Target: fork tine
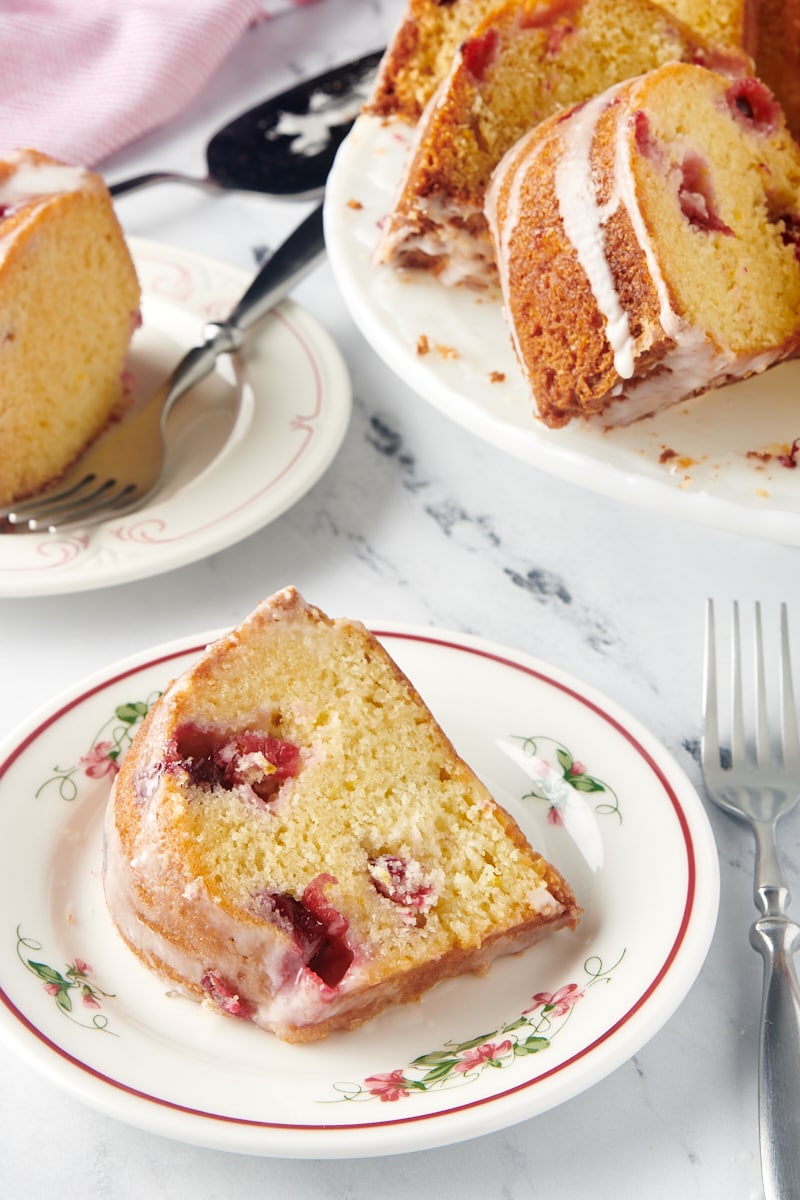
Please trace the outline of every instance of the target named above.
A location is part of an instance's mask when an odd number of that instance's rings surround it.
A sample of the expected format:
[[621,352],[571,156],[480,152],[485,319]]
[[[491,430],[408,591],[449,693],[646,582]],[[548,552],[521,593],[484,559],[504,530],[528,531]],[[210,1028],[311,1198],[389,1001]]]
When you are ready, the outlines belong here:
[[709,598],[706,604],[706,617],[703,692],[703,726],[701,738],[701,762],[705,768],[719,767],[719,745],[717,699],[717,684],[714,608],[713,600]]
[[[112,489],[118,486],[116,479],[107,479],[102,482],[97,482],[90,492],[85,490],[79,494],[73,496],[69,493],[62,496],[49,497],[38,506],[30,505],[34,511],[29,512],[29,519],[35,519],[40,517],[46,518],[48,514],[58,515],[62,513],[74,511],[93,506],[95,502],[107,496]],[[95,480],[86,478],[86,487],[90,486]]]
[[761,611],[760,602],[756,601],[754,609],[754,658],[755,680],[755,755],[756,765],[768,763],[770,759],[770,741],[768,721]]
[[743,695],[739,610],[738,601],[732,603],[731,657],[732,685],[731,763],[732,768],[741,770],[746,768],[746,745],[744,729]]
[[798,748],[798,734],[792,672],[787,603],[782,603],[780,612],[781,678],[780,694],[781,714],[781,736],[782,756],[784,767],[787,771],[800,771],[800,752]]
[[[98,523],[130,505],[133,500],[138,498],[136,485],[128,484],[120,487],[112,481],[108,482],[93,495],[72,505],[66,505],[27,519],[27,527],[32,532],[47,532],[54,533],[67,527]],[[113,494],[109,494],[109,489],[117,486],[118,490]]]
[[[800,1067],[800,985],[794,959],[800,943],[800,925],[787,914],[791,896],[783,878],[776,834],[779,820],[794,809],[800,799],[798,736],[789,649],[787,605],[780,606],[780,655],[782,763],[778,764],[769,739],[761,606],[755,603],[753,629],[754,637],[755,695],[747,707],[748,726],[752,725],[757,770],[748,765],[748,747],[744,738],[745,714],[738,602],[733,602],[731,614],[731,658],[732,696],[731,769],[707,770],[705,752],[700,755],[707,797],[722,810],[749,824],[756,846],[753,898],[760,915],[750,928],[750,943],[763,959],[764,967],[759,1039],[758,1111],[764,1194],[768,1197],[800,1197],[800,1175],[797,1156],[798,1128],[797,1078]],[[707,602],[707,628],[711,632],[706,651],[705,712],[712,731],[716,737],[715,717],[709,714],[714,690],[713,607]]]
[[13,524],[26,522],[31,512],[35,513],[41,511],[43,507],[53,504],[77,499],[86,488],[95,482],[96,476],[92,473],[88,473],[67,488],[55,493],[36,496],[20,501],[2,513],[3,517]]

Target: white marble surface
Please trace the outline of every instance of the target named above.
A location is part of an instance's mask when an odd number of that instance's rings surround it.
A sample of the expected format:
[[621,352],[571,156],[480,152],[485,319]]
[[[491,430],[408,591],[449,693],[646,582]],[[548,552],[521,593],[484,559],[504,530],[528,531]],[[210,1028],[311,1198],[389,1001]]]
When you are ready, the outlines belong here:
[[[296,297],[333,335],[350,365],[355,407],[346,442],[330,470],[303,500],[273,524],[223,553],[154,579],[82,594],[2,601],[0,731],[4,735],[51,696],[112,661],[177,636],[234,623],[263,596],[290,581],[330,612],[464,630],[532,652],[588,681],[632,712],[662,740],[696,784],[704,598],[795,599],[800,576],[797,551],[653,515],[555,480],[507,457],[449,422],[390,375],[351,323],[326,262],[298,287]],[[348,1200],[409,1195],[540,1197],[754,1198],[761,1194],[756,1125],[756,1044],[761,962],[747,944],[753,852],[745,830],[712,813],[722,867],[722,910],[707,963],[689,996],[662,1030],[633,1060],[574,1100],[517,1127],[467,1143],[385,1159],[302,1161],[246,1157],[170,1142],[96,1113],[34,1074],[9,1047],[0,1046],[0,1193],[9,1196],[78,1198],[147,1196],[233,1200],[270,1195]],[[324,0],[252,31],[204,95],[181,120],[103,166],[110,180],[159,167],[202,173],[205,140],[226,118],[315,70],[382,44],[400,14],[401,0]],[[118,202],[127,233],[193,248],[250,270],[262,249],[273,247],[306,210],[306,205],[241,195],[210,197],[183,187],[163,186]],[[785,863],[789,882],[796,886],[800,864],[800,816],[785,822]]]

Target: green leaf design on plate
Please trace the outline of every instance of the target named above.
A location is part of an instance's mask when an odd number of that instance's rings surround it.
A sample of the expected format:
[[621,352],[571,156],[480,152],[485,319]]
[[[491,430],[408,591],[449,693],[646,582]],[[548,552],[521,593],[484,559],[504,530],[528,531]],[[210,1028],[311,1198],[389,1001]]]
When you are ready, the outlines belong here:
[[[44,991],[53,997],[56,1007],[71,1020],[85,1029],[115,1034],[109,1029],[107,1016],[100,1011],[103,999],[113,998],[113,994],[103,991],[92,979],[92,968],[82,959],[78,958],[73,962],[67,964],[63,973],[47,963],[28,956],[28,952],[39,953],[43,948],[41,943],[23,934],[19,925],[16,931],[17,942],[16,949],[18,960],[39,982]],[[79,994],[83,1008],[93,1013],[90,1019],[83,1021],[77,1017],[73,1000],[73,993]]]
[[612,967],[606,967],[597,955],[590,956],[584,963],[584,983],[566,983],[553,992],[537,992],[532,996],[530,1006],[519,1015],[489,1034],[482,1034],[464,1041],[446,1043],[413,1059],[408,1066],[370,1075],[360,1082],[338,1081],[332,1085],[337,1094],[337,1102],[367,1101],[377,1099],[387,1102],[396,1102],[408,1098],[412,1093],[469,1085],[475,1082],[486,1069],[505,1070],[521,1059],[547,1050],[570,1019],[575,1007],[593,986],[601,982],[610,983],[613,973],[625,957],[624,949]]

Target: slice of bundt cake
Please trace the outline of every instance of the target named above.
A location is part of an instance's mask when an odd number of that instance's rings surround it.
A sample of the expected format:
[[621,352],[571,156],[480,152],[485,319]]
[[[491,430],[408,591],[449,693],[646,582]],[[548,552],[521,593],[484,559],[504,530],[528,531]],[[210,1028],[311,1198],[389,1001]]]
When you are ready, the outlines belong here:
[[[473,36],[476,26],[495,10],[503,6],[502,0],[409,0],[405,12],[387,47],[366,112],[415,124],[437,87],[447,74],[460,44]],[[753,7],[778,0],[662,0],[661,8],[673,15],[713,45],[752,53],[755,18]],[[567,18],[576,5],[574,0],[540,0],[534,7],[546,23],[560,17]],[[614,4],[609,4],[610,26],[618,26],[621,20],[614,15]]]
[[603,424],[626,423],[713,387],[756,373],[797,353],[800,346],[800,151],[789,135],[781,110],[766,87],[754,78],[733,79],[700,66],[674,63],[622,84],[579,107],[549,119],[510,150],[498,168],[486,201],[500,272],[504,305],[519,359],[530,382],[538,415],[553,428],[579,417],[598,417]]
[[[430,269],[445,283],[483,286],[496,280],[493,250],[483,211],[485,194],[493,171],[506,151],[534,125],[558,110],[585,100],[616,83],[673,60],[712,62],[716,53],[700,37],[650,0],[587,0],[545,5],[538,0],[507,0],[481,21],[459,48],[449,73],[422,114],[396,203],[384,223],[374,261],[400,268]],[[738,64],[743,71],[751,68],[743,55]],[[734,62],[730,50],[725,61]]]
[[366,111],[378,116],[395,118],[413,124],[417,121],[439,82],[446,74],[460,42],[468,37],[472,27],[497,4],[496,0],[408,0],[408,6],[399,25],[389,43],[380,65],[371,97],[365,107]]
[[98,174],[61,163],[31,150],[20,150],[0,163],[0,507],[36,492],[60,476],[124,405],[126,354],[139,317],[140,291],[135,269],[105,183]]
[[168,688],[147,716],[117,776],[107,813],[105,887],[109,911],[125,941],[149,967],[182,991],[229,1015],[243,1017],[289,1041],[310,1041],[362,1023],[391,1003],[414,999],[444,977],[486,968],[495,957],[524,949],[546,933],[576,924],[580,910],[568,885],[528,844],[517,826],[463,762],[410,683],[375,637],[356,621],[330,619],[289,587],[263,602],[238,628],[209,647],[196,664]]

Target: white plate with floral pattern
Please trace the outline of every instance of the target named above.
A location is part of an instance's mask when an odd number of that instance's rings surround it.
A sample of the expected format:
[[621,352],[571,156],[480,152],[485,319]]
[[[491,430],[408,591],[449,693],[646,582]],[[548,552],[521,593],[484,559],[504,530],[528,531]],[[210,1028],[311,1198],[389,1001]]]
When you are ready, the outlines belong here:
[[[88,590],[147,577],[180,567],[234,544],[280,516],[315,484],[333,460],[345,435],[351,412],[351,384],[343,357],[326,331],[298,305],[287,299],[252,330],[237,360],[221,357],[213,374],[180,400],[170,416],[165,483],[153,500],[141,509],[88,530],[57,535],[0,534],[0,597],[46,595]],[[133,238],[129,241],[143,289],[142,325],[133,338],[130,367],[134,382],[134,404],[151,394],[187,350],[201,340],[205,323],[225,318],[250,281],[245,272],[180,248]]]
[[360,1029],[309,1046],[293,1046],[172,994],[130,953],[109,922],[102,891],[102,820],[111,780],[142,716],[164,685],[196,656],[209,637],[183,640],[116,665],[62,695],[0,746],[0,1033],[50,1080],[108,1115],[174,1139],[251,1154],[315,1158],[383,1155],[448,1144],[510,1126],[571,1098],[619,1067],[662,1027],[692,985],[707,952],[718,912],[718,855],[698,794],[663,747],[615,704],[554,668],[500,646],[459,634],[393,625],[375,631],[424,696],[448,734],[537,846],[570,880],[585,911],[577,932],[561,931],[520,956],[499,960],[487,975],[444,981],[415,1004],[391,1008]]
[[622,429],[606,431],[574,423],[561,430],[550,430],[532,418],[529,390],[518,367],[498,296],[459,288],[447,288],[423,272],[399,274],[391,267],[376,268],[371,262],[383,217],[391,210],[413,131],[367,115],[360,117],[338,153],[326,188],[325,227],[328,256],[344,298],[367,341],[403,381],[452,419],[486,441],[547,472],[628,503],[715,527],[800,546],[800,429],[800,361],[784,364],[748,381],[724,388]]

